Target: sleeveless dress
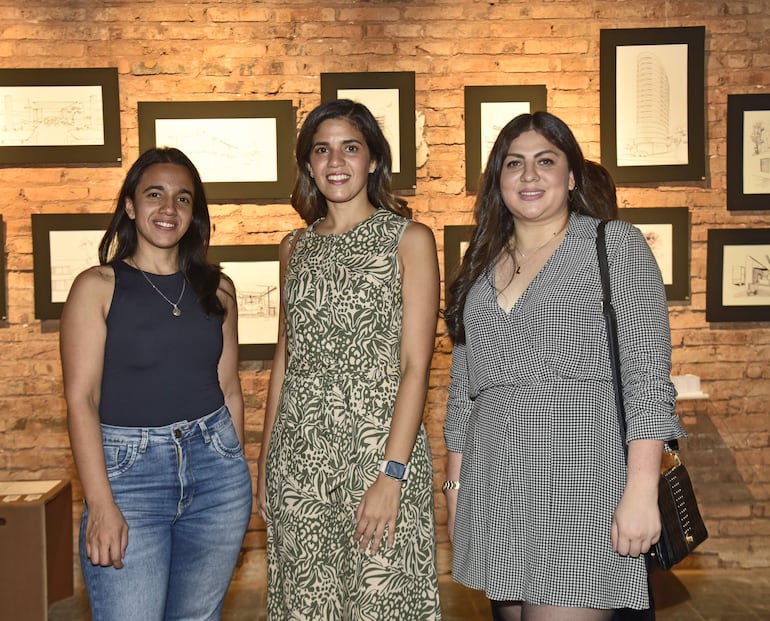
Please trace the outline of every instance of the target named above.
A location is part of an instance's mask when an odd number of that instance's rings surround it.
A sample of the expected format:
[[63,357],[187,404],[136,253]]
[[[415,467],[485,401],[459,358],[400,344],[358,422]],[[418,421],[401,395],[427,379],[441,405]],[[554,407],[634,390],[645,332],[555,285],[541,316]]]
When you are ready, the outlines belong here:
[[420,621],[441,619],[436,575],[431,453],[422,424],[411,456],[409,478],[403,485],[394,547],[372,554],[360,551],[353,539],[356,509],[363,495],[376,478],[384,452],[400,378],[400,348],[402,309],[402,292],[397,249],[408,220],[380,208],[372,216],[344,234],[318,235],[313,224],[302,232],[289,261],[284,290],[287,330],[288,364],[267,456],[268,548],[268,620],[282,619],[371,621],[401,619]]

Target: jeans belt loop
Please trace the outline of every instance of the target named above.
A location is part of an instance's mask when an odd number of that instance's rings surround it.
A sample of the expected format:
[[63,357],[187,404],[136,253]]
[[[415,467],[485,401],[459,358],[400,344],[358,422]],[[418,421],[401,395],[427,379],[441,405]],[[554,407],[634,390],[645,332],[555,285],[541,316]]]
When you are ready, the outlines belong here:
[[201,434],[203,438],[204,444],[208,444],[211,440],[209,431],[205,421],[200,421],[197,423],[201,431]]
[[149,443],[150,431],[146,428],[142,428],[141,433],[141,437],[139,449],[140,453],[146,452]]

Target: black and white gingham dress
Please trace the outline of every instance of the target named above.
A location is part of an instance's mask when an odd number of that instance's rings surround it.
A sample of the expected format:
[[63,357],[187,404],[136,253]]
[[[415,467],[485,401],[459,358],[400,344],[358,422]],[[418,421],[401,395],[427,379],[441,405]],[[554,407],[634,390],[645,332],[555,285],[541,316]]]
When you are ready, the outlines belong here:
[[[483,591],[494,600],[522,600],[537,604],[594,608],[648,607],[645,560],[618,556],[611,548],[611,519],[624,487],[626,470],[616,417],[595,244],[597,220],[572,213],[566,237],[508,314],[498,306],[491,268],[471,289],[465,308],[466,344],[454,348],[445,435],[448,451],[463,453],[453,551],[453,576],[459,583]],[[606,231],[614,304],[618,313],[620,348],[629,440],[646,438],[669,439],[685,435],[674,412],[675,391],[669,377],[671,352],[667,305],[660,272],[641,232],[625,222],[611,222]]]

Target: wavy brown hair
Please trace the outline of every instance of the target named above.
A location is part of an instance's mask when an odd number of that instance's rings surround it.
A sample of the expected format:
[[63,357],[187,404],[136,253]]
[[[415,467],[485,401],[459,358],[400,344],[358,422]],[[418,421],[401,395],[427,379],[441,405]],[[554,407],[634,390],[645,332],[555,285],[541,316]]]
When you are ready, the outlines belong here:
[[475,282],[495,261],[504,249],[510,250],[510,243],[515,227],[513,217],[504,202],[500,188],[500,179],[503,166],[511,142],[526,131],[533,130],[541,135],[565,154],[575,182],[575,189],[570,194],[568,206],[574,212],[595,215],[584,194],[584,159],[582,151],[571,130],[561,119],[545,111],[538,111],[532,114],[522,114],[509,121],[499,134],[489,155],[474,208],[475,226],[468,249],[450,286],[444,318],[451,338],[455,344],[465,343],[465,329],[463,319],[463,312],[468,293]]
[[344,119],[351,123],[363,136],[370,153],[370,157],[376,164],[376,170],[368,175],[367,188],[368,201],[375,207],[386,209],[405,217],[411,217],[411,212],[405,200],[395,195],[392,189],[392,159],[390,147],[378,123],[367,107],[360,103],[345,99],[340,99],[323,103],[310,112],[299,131],[296,147],[297,177],[291,197],[291,204],[307,224],[311,224],[328,213],[328,206],[325,198],[310,175],[308,166],[315,136],[322,122],[333,119]]

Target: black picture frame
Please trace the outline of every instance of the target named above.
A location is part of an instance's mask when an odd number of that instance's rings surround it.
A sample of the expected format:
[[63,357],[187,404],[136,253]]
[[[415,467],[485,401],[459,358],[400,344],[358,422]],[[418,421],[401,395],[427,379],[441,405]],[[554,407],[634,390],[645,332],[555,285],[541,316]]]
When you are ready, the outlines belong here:
[[5,238],[5,229],[2,215],[0,215],[0,320],[7,320],[7,286],[6,263]]
[[138,102],[138,120],[140,153],[157,146],[173,146],[181,149],[193,162],[201,175],[208,200],[214,202],[245,202],[261,200],[284,200],[290,198],[296,174],[293,153],[296,136],[296,123],[294,109],[290,100],[269,101],[198,101],[176,102]]
[[475,225],[446,225],[443,232],[444,246],[444,296],[445,304],[449,297],[449,287],[453,281],[457,274],[464,254],[467,249],[467,245],[470,241]]
[[690,272],[689,268],[690,248],[690,240],[689,211],[687,207],[674,207],[670,208],[619,208],[619,218],[637,226],[645,236],[657,261],[663,276],[668,302],[690,301]]
[[487,157],[495,138],[504,125],[518,114],[547,109],[547,89],[545,85],[499,86],[465,86],[464,93],[465,129],[465,152],[466,192],[474,192],[478,190],[480,177],[486,162]]
[[109,68],[33,69],[0,69],[0,157],[0,166],[99,164],[119,165],[122,159],[121,144],[119,85],[117,68]]
[[707,246],[707,277],[706,320],[710,322],[726,322],[730,321],[753,322],[770,322],[770,228],[765,229],[708,229]]
[[59,319],[70,287],[75,277],[86,268],[98,264],[98,244],[107,228],[113,214],[109,213],[97,214],[31,214],[31,221],[33,248],[33,268],[35,317],[42,320]]
[[258,245],[233,245],[211,246],[208,252],[209,261],[221,265],[225,274],[233,280],[236,290],[239,315],[239,351],[241,360],[272,360],[277,342],[280,299],[279,244],[260,244]]
[[744,95],[734,94],[727,97],[727,209],[731,211],[762,210],[770,210],[770,94],[752,94]]
[[[600,29],[600,127],[601,161],[618,183],[633,182],[700,181],[705,180],[705,26],[626,29]],[[620,143],[627,145],[619,150]]]
[[[321,101],[326,102],[342,98],[351,99],[367,106],[378,121],[391,147],[393,160],[392,187],[397,190],[414,190],[416,186],[415,72],[360,72],[358,73],[321,73]],[[397,119],[392,118],[397,114]]]

